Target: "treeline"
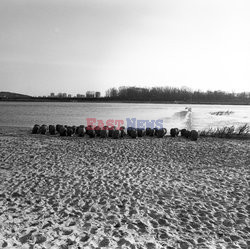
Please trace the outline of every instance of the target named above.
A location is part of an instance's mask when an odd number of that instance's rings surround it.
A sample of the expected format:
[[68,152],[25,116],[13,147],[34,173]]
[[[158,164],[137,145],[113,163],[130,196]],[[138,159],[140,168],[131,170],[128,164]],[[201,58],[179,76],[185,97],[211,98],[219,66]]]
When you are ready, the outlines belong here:
[[185,88],[165,87],[139,88],[138,87],[122,87],[118,88],[111,88],[106,91],[106,98],[114,100],[129,101],[149,101],[155,102],[153,101],[188,103],[230,103],[234,104],[238,103],[245,104],[250,104],[250,93],[243,92],[241,93],[230,93],[222,91],[205,91],[207,92],[199,91],[193,91]]

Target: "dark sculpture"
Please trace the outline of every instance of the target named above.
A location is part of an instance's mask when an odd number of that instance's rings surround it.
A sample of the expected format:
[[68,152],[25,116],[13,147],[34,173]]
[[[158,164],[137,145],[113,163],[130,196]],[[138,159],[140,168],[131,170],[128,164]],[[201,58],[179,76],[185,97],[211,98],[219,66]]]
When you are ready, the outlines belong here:
[[32,134],[38,134],[40,129],[40,126],[37,124],[35,124],[32,130]]
[[57,124],[56,126],[56,130],[59,134],[60,132],[60,128],[64,125]]
[[56,127],[53,125],[49,125],[49,131],[50,135],[55,135],[56,133]]
[[161,128],[157,130],[157,132],[156,136],[159,138],[161,138],[165,136],[167,132],[167,129],[163,128]]
[[121,137],[121,130],[114,130],[112,136],[113,139],[117,139]]
[[136,138],[138,136],[137,129],[132,127],[129,127],[127,130],[129,136],[133,138]]
[[94,129],[97,136],[100,136],[101,132],[101,128],[98,126],[97,125]]
[[45,135],[47,130],[47,126],[44,124],[40,127],[39,132],[43,135]]
[[187,138],[190,138],[191,132],[188,130],[187,129],[184,136]]
[[125,128],[126,127],[122,126],[120,128],[121,133],[121,137],[124,137],[126,135]]
[[182,129],[181,132],[181,136],[185,136],[185,134],[187,130],[186,129]]
[[100,132],[100,137],[103,138],[107,138],[108,136],[108,127],[106,126],[104,126]]
[[76,135],[80,136],[78,137],[83,137],[84,136],[86,132],[85,127],[84,125],[79,125],[81,126],[76,127]]
[[191,130],[190,135],[191,142],[192,141],[197,141],[198,137],[198,132],[195,130]]
[[177,128],[171,128],[170,133],[171,137],[179,136],[178,135],[179,133],[179,129]]
[[94,138],[96,134],[94,129],[92,125],[88,125],[86,128],[86,134],[89,135],[90,138]]
[[73,135],[73,131],[72,127],[68,126],[66,128],[67,136],[72,136]]
[[67,129],[63,126],[61,126],[59,132],[60,136],[66,136],[67,134]]
[[116,128],[115,126],[112,126],[108,128],[109,132],[109,135],[107,136],[112,137],[113,135],[113,131],[117,129]]
[[145,136],[146,132],[144,128],[137,128],[137,131],[138,137],[142,137]]
[[151,132],[151,128],[146,128],[146,135],[149,136]]

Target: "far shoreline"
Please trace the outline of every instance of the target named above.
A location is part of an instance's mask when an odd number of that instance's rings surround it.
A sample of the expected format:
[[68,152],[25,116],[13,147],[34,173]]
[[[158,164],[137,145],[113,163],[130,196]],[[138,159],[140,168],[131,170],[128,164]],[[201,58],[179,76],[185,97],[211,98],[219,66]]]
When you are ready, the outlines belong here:
[[7,98],[9,99],[4,98],[0,98],[0,102],[56,102],[77,103],[127,103],[148,104],[184,104],[189,105],[187,104],[202,105],[246,105],[246,106],[250,105],[250,101],[249,103],[239,102],[203,102],[183,101],[153,101],[127,100],[110,99],[106,98],[80,98],[82,99],[76,98],[55,98],[31,97],[33,98],[21,99],[15,99]]

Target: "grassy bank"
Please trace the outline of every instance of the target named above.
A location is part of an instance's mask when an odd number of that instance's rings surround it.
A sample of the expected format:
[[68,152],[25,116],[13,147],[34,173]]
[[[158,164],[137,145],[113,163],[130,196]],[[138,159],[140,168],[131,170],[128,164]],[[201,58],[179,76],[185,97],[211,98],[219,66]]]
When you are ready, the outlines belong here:
[[212,128],[200,131],[199,134],[202,137],[217,137],[221,138],[240,139],[250,139],[250,128],[248,124],[245,124],[238,127],[234,126],[227,126],[219,128]]

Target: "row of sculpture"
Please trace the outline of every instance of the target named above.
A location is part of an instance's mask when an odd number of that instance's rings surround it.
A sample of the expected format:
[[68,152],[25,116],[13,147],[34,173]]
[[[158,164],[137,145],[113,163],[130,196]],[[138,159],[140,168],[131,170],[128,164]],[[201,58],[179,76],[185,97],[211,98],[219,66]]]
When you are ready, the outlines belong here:
[[[43,135],[47,134],[54,135],[58,134],[61,136],[71,136],[75,135],[81,137],[85,136],[85,134],[92,138],[97,137],[106,138],[110,137],[116,139],[121,138],[127,135],[133,138],[147,136],[162,138],[167,134],[167,128],[139,128],[129,127],[126,129],[123,125],[119,129],[114,126],[109,126],[111,127],[106,126],[102,127],[96,126],[94,127],[90,125],[86,126],[82,125],[78,126],[71,126],[56,124],[58,125],[50,125],[48,126],[44,124],[42,125],[35,124],[32,130],[32,134],[43,134]],[[183,137],[185,137],[195,142],[198,138],[198,133],[195,129],[190,131],[186,129],[170,128],[170,136],[175,137],[179,136],[179,134]]]

